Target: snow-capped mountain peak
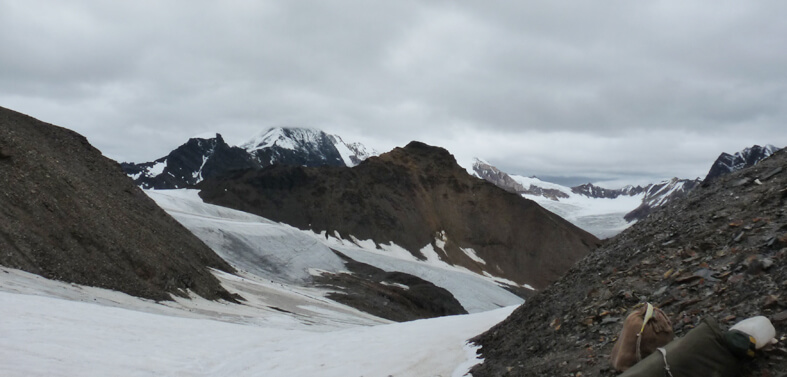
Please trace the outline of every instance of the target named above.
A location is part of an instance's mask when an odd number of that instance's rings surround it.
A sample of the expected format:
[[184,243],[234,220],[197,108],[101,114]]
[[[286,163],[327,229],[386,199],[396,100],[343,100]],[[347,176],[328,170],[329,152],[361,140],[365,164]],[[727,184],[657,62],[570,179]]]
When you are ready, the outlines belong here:
[[328,135],[329,139],[333,142],[335,146],[342,156],[346,166],[351,167],[358,165],[362,161],[370,157],[379,155],[379,152],[358,142],[348,143],[343,140],[339,135]]
[[257,158],[261,165],[265,166],[275,163],[284,163],[290,165],[319,166],[323,165],[352,167],[371,156],[378,155],[379,153],[359,143],[347,143],[340,137],[336,135],[329,135],[319,130],[307,128],[274,127],[260,133],[239,146]]
[[298,149],[300,147],[319,144],[322,138],[328,136],[323,132],[315,129],[305,128],[295,128],[273,127],[256,135],[249,140],[238,146],[250,152],[273,147],[277,147],[292,150]]
[[327,134],[319,130],[307,128],[292,128],[274,127],[261,132],[238,146],[229,146],[219,134],[201,134],[191,138],[187,142],[165,156],[150,162],[140,163],[121,163],[122,168],[140,186],[144,188],[166,189],[190,187],[206,179],[225,174],[231,171],[260,168],[274,164],[306,166],[345,166],[352,167],[369,157],[378,155],[378,152],[359,143],[346,143],[339,136]]

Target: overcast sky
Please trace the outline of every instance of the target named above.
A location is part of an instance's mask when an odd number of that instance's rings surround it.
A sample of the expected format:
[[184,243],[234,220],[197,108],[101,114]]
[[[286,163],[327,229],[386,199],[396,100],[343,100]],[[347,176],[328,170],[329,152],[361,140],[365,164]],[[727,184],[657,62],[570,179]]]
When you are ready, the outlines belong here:
[[117,160],[141,162],[161,157],[196,134],[218,132],[235,145],[272,126],[314,127],[384,151],[417,140],[447,148],[462,161],[478,156],[509,172],[523,175],[584,177],[594,181],[638,181],[672,177],[703,177],[721,151],[733,152],[755,144],[787,145],[787,1],[770,1],[466,1],[283,0],[279,1],[72,1],[0,0],[0,105],[82,133],[106,155]]

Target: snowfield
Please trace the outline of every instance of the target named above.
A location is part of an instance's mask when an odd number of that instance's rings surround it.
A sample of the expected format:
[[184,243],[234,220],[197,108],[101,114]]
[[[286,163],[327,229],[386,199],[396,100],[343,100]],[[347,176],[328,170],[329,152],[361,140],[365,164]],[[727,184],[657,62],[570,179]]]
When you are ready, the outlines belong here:
[[[434,259],[420,261],[396,245],[383,245],[379,250],[370,241],[348,240],[301,230],[253,215],[203,203],[193,190],[148,191],[158,204],[239,270],[237,275],[213,271],[224,287],[246,299],[242,304],[209,301],[193,295],[190,299],[176,298],[170,302],[154,302],[113,291],[50,280],[18,270],[0,267],[0,376],[228,376],[463,376],[477,362],[475,350],[466,341],[506,318],[523,300],[499,286],[495,277],[479,275]],[[318,272],[343,272],[344,264],[329,248],[335,249],[354,259],[386,270],[408,272],[449,290],[471,314],[400,323],[393,323],[327,299],[328,289],[310,286],[310,277]]]
[[263,278],[295,285],[308,285],[308,278],[313,271],[341,272],[345,270],[343,263],[330,249],[336,250],[355,260],[388,271],[399,271],[419,277],[451,292],[470,314],[520,304],[522,299],[501,287],[498,283],[516,283],[489,276],[482,276],[460,267],[451,266],[435,257],[426,261],[420,261],[407,251],[395,244],[383,245],[378,249],[373,241],[346,240],[333,236],[306,231],[240,211],[203,203],[196,190],[180,189],[176,190],[150,190],[145,192],[161,207],[201,239],[219,255],[237,268]]
[[[254,314],[264,320],[247,319],[246,323],[232,321],[217,314],[196,314],[183,303],[163,305],[110,291],[55,282],[15,270],[0,268],[0,367],[0,376],[11,376],[239,376],[463,376],[475,362],[475,350],[466,344],[466,340],[484,331],[509,315],[514,307],[476,314],[392,324],[364,325],[333,328],[327,321],[310,325],[289,318],[285,312],[258,311]],[[212,303],[225,308],[224,312],[242,320],[249,314],[240,304]],[[73,301],[78,295],[89,302],[94,294],[100,303]],[[356,322],[356,314],[347,313],[347,322]],[[33,295],[31,290],[50,295]],[[71,296],[71,300],[50,296]],[[27,293],[8,291],[21,290]]]
[[525,194],[521,196],[536,202],[543,207],[575,225],[601,239],[612,237],[618,234],[635,223],[626,221],[624,216],[641,205],[646,193],[630,196],[622,195],[614,199],[602,198],[595,198],[573,193],[569,187],[543,181],[538,179],[514,175],[509,176],[525,187],[535,186],[540,188],[557,190],[566,194],[569,198],[561,198],[557,201],[542,196]]
[[644,193],[632,196],[620,196],[614,199],[600,198],[592,198],[582,195],[573,194],[568,198],[560,198],[559,202],[541,196],[531,195],[521,195],[526,198],[534,201],[546,209],[558,215],[580,228],[601,239],[613,237],[634,224],[625,220],[624,216],[642,204]]

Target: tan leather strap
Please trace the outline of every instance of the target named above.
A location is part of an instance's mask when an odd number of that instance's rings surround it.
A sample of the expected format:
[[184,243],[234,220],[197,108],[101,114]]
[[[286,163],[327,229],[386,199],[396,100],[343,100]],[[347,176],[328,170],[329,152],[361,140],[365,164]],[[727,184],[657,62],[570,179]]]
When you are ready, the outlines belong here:
[[662,354],[664,363],[665,365],[665,370],[666,374],[670,377],[673,377],[672,373],[671,373],[669,365],[667,361],[667,352],[665,348],[661,347],[660,347],[656,349]]
[[646,303],[647,306],[644,318],[643,319],[643,323],[639,332],[637,335],[636,350],[637,361],[641,361],[642,357],[641,356],[641,339],[646,325],[653,316],[654,308],[652,304]]

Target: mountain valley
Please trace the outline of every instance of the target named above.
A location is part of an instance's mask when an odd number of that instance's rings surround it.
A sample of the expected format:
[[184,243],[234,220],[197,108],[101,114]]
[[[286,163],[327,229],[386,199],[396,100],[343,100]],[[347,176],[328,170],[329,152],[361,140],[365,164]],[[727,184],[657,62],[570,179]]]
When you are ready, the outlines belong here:
[[[154,162],[119,164],[104,157],[79,134],[0,107],[0,223],[0,375],[81,375],[88,363],[95,375],[117,374],[119,366],[126,375],[396,375],[507,376],[612,376],[606,361],[620,323],[632,306],[647,299],[667,312],[679,337],[697,325],[701,317],[713,316],[725,325],[758,313],[770,317],[781,335],[787,331],[787,268],[782,260],[787,258],[787,151],[768,145],[719,156],[705,180],[674,179],[650,185],[611,190],[590,184],[568,187],[503,172],[480,159],[471,167],[461,167],[447,150],[415,141],[382,154],[316,130],[272,128],[235,147],[221,137],[196,137]],[[745,377],[786,369],[782,343],[747,366]]]

